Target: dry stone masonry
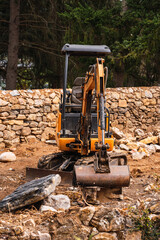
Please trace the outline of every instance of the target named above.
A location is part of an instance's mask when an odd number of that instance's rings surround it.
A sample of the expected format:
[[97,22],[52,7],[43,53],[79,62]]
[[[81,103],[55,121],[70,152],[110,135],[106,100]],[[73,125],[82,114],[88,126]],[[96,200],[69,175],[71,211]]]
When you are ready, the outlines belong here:
[[[57,113],[60,97],[62,90],[48,89],[43,89],[41,90],[24,90],[4,91],[0,91],[0,146],[1,148],[9,146],[13,144],[17,144],[24,141],[28,142],[37,140],[44,141],[55,138],[55,132]],[[120,130],[124,129],[127,131],[133,132],[138,127],[144,130],[158,124],[160,117],[160,87],[134,87],[130,88],[126,88],[106,89],[106,96],[107,100],[106,105],[110,111],[111,115],[111,120],[112,126],[117,126]]]

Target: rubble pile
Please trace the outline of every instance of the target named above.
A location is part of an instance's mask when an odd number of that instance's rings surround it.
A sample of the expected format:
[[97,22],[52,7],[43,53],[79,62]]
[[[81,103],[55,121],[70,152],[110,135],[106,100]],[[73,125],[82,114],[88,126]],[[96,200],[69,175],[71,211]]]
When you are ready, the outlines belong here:
[[141,129],[135,129],[134,137],[133,138],[131,134],[125,134],[117,128],[116,127],[112,127],[112,131],[113,135],[115,138],[115,147],[114,151],[117,152],[124,152],[128,154],[131,154],[132,158],[136,160],[148,157],[156,152],[160,152],[160,127],[158,128],[157,126],[157,131],[152,133],[151,132],[147,134]]
[[[144,233],[143,228],[146,228],[145,223],[141,222],[138,224],[143,224],[138,226],[135,224],[137,215],[138,212],[140,220],[147,212],[146,218],[154,227],[155,233],[151,232],[153,237],[154,233],[157,238],[152,239],[158,239],[158,235],[160,223],[160,210],[158,202],[152,201],[147,198],[145,202],[138,200],[136,204],[130,208],[118,208],[118,206],[113,209],[112,205],[102,206],[89,206],[83,207],[73,206],[66,210],[61,210],[54,212],[49,210],[41,213],[32,209],[32,211],[20,211],[15,214],[10,214],[10,218],[5,220],[0,220],[0,233],[1,239],[8,239],[15,240],[20,239],[27,240],[31,239],[42,240],[49,240],[53,239],[58,240],[64,239],[71,240],[86,240],[90,239],[95,240],[128,240],[132,239],[141,240]],[[150,227],[149,231],[153,231],[152,227]],[[20,217],[18,218],[18,213]]]

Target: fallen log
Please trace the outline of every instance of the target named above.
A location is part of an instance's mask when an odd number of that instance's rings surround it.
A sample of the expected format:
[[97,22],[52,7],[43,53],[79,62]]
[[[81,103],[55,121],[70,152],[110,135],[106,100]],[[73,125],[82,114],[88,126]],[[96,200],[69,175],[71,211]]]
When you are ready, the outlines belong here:
[[2,200],[0,202],[0,210],[3,211],[12,211],[20,208],[26,206],[33,204],[42,200],[48,196],[52,193],[53,193],[56,187],[56,186],[60,184],[61,178],[58,174],[53,174],[34,180],[33,180],[24,184],[20,186],[11,194],[7,196]]

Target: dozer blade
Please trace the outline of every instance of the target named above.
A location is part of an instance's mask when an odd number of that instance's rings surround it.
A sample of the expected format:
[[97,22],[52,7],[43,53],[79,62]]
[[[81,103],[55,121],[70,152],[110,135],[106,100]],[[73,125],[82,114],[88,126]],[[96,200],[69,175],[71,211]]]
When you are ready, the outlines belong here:
[[80,166],[76,166],[74,167],[75,171],[75,175],[77,184],[84,186],[96,186],[108,188],[124,187],[129,186],[130,180],[130,178],[129,169],[127,165],[119,166],[110,166],[110,173],[95,173],[94,166],[92,165],[86,166],[82,165]]
[[31,168],[27,167],[26,170],[26,178],[28,181],[33,180],[33,179],[42,177],[52,174],[59,174],[61,177],[61,181],[60,185],[74,186],[73,185],[73,172],[58,171],[54,170],[42,169],[35,168]]

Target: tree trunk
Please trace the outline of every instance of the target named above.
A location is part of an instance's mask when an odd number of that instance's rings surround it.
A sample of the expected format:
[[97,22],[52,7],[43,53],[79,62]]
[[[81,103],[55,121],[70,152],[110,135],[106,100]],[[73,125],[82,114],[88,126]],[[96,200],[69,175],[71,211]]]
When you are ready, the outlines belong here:
[[19,38],[19,18],[20,4],[20,0],[10,0],[10,17],[9,32],[9,36],[8,55],[8,63],[7,67],[6,84],[6,88],[7,90],[11,90],[16,89],[17,73],[18,56]]

